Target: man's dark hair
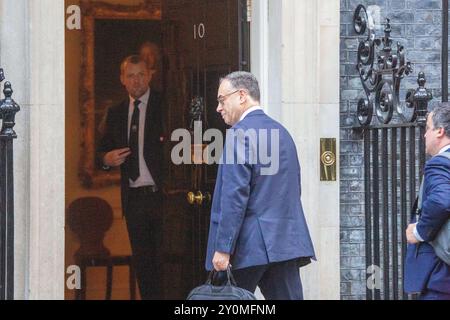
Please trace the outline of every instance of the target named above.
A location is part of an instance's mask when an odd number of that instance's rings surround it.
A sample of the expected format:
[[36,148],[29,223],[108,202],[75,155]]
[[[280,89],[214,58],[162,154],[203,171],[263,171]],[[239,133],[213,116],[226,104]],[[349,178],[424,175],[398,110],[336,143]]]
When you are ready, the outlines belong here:
[[120,67],[121,74],[123,74],[125,67],[128,63],[135,64],[144,63],[147,67],[147,63],[146,62],[141,56],[137,55],[130,55],[123,60]]
[[237,90],[242,89],[247,90],[250,97],[255,101],[260,102],[260,90],[259,86],[258,81],[254,75],[248,72],[240,71],[231,73],[224,77],[220,79],[220,84],[225,80],[229,81],[233,88]]
[[447,102],[443,102],[432,111],[432,118],[434,129],[443,128],[446,136],[450,138],[450,103]]

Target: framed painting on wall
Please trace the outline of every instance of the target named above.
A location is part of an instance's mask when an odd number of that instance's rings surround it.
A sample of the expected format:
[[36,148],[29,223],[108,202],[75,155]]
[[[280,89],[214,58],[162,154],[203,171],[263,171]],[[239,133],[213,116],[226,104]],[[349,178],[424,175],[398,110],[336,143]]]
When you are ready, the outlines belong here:
[[120,64],[128,55],[144,53],[145,47],[149,48],[149,44],[161,48],[161,5],[159,0],[147,1],[137,6],[116,5],[95,1],[87,0],[81,2],[81,10],[83,19],[82,64],[81,71],[80,94],[82,140],[79,176],[83,185],[91,188],[102,187],[119,183],[120,179],[120,173],[118,169],[107,171],[102,170],[102,161],[96,157],[97,146],[102,136],[105,117],[109,108],[119,103],[126,98],[126,92],[120,81]]

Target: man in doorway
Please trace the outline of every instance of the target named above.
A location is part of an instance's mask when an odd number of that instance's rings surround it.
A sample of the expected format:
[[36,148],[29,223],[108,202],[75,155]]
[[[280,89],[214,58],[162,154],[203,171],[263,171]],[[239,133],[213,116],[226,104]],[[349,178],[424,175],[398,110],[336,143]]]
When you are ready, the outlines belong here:
[[436,236],[442,227],[450,217],[450,159],[446,157],[445,153],[450,153],[450,104],[444,103],[436,108],[428,115],[425,135],[426,151],[432,158],[426,162],[424,171],[422,201],[421,209],[418,217],[414,214],[413,220],[406,230],[408,245],[405,266],[405,279],[404,283],[405,291],[409,293],[420,293],[420,300],[450,300],[450,267],[436,255],[434,248],[430,243]]
[[[212,207],[206,262],[207,270],[225,271],[232,263],[233,273],[238,286],[253,292],[258,285],[265,298],[271,300],[285,299],[300,300],[303,296],[299,268],[310,263],[315,256],[301,202],[300,168],[295,144],[287,130],[281,125],[266,115],[260,106],[260,92],[258,82],[253,74],[245,72],[234,72],[221,79],[218,94],[218,110],[226,124],[233,127],[227,132],[225,148],[219,168]],[[265,149],[270,153],[271,159],[277,163],[270,163],[277,169],[272,171],[260,157],[255,158],[253,152]],[[236,154],[239,160],[234,162]]]
[[122,62],[120,79],[128,94],[128,98],[108,111],[105,126],[105,133],[100,143],[98,151],[106,169],[120,166],[121,174],[121,188],[122,208],[126,219],[135,269],[142,299],[160,299],[162,294],[161,279],[159,272],[162,262],[160,258],[162,219],[160,210],[162,197],[160,192],[161,180],[162,143],[160,139],[162,132],[161,97],[159,93],[149,88],[151,77],[146,62],[139,56],[133,55],[128,57]]
[[162,77],[162,66],[161,51],[160,47],[156,44],[149,41],[145,41],[141,46],[139,51],[140,55],[146,62],[150,73],[152,73],[152,78],[150,84],[151,89],[157,90],[159,92],[163,92]]

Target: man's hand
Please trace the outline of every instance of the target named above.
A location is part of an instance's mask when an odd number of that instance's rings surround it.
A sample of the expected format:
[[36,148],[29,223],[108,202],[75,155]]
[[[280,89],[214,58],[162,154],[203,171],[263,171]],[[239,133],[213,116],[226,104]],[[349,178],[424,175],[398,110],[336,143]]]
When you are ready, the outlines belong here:
[[110,167],[116,167],[122,165],[125,161],[127,157],[131,154],[131,152],[130,148],[124,148],[120,149],[114,150],[113,151],[106,153],[103,159],[104,164]]
[[230,255],[225,253],[219,252],[216,251],[213,258],[212,262],[215,270],[218,271],[226,271],[229,264],[230,256]]
[[419,241],[415,236],[413,231],[416,226],[417,223],[413,224],[409,224],[408,229],[407,227],[406,234],[407,242],[410,244],[415,244],[419,243]]

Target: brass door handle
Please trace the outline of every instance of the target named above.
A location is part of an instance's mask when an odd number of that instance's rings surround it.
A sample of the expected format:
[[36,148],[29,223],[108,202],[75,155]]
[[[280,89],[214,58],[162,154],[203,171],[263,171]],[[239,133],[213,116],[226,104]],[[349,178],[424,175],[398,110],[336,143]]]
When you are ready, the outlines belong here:
[[211,200],[211,196],[209,192],[207,192],[204,194],[200,191],[199,190],[196,194],[193,192],[189,192],[187,195],[187,200],[189,204],[194,205],[194,204],[201,205],[206,201],[208,204]]

